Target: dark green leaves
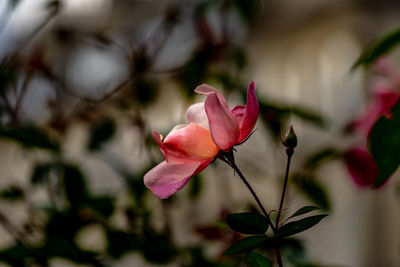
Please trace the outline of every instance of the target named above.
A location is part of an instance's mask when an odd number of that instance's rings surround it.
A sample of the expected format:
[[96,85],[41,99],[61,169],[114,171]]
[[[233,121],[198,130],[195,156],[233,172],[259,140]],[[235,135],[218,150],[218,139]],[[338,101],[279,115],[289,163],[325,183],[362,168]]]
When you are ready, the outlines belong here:
[[305,206],[303,207],[298,210],[293,214],[288,218],[291,218],[305,214],[318,209],[320,208],[313,206]]
[[249,252],[256,248],[257,248],[263,245],[268,239],[266,236],[250,236],[252,237],[247,237],[240,240],[231,246],[224,254],[225,255],[231,255]]
[[368,66],[374,62],[378,58],[384,55],[397,45],[399,44],[400,40],[400,28],[398,28],[367,47],[362,53],[352,67],[352,69],[356,69],[358,67],[362,65],[364,66]]
[[124,255],[133,250],[140,248],[140,244],[137,236],[120,231],[119,230],[109,229],[107,232],[108,245],[107,248],[108,253],[114,258],[119,258]]
[[278,229],[277,236],[281,238],[284,237],[290,236],[304,231],[312,227],[318,223],[325,217],[328,215],[326,214],[321,214],[323,215],[318,215],[312,216],[296,221],[288,223],[284,225],[280,228]]
[[72,166],[65,166],[64,169],[64,187],[66,196],[72,206],[78,206],[88,198],[88,193],[85,180],[81,172],[76,168]]
[[244,213],[234,213],[228,214],[227,219],[227,223],[230,227],[234,231],[246,234],[262,234],[266,232],[268,228],[268,224],[266,218],[262,215],[257,213],[251,212]]
[[245,257],[245,260],[248,266],[251,267],[270,267],[271,265],[271,264],[268,259],[261,255],[257,253],[247,253]]
[[49,136],[45,133],[39,129],[35,127],[29,126],[17,128],[6,128],[0,126],[0,137],[6,138],[17,142],[26,147],[34,147],[51,150],[56,151],[60,150],[58,144],[51,140]]
[[376,187],[378,187],[387,181],[400,164],[400,102],[399,100],[392,110],[392,117],[389,119],[384,116],[380,118],[371,130],[370,139],[370,149],[373,157],[378,166],[378,178],[375,184]]
[[107,118],[95,123],[92,127],[90,132],[90,136],[88,146],[89,150],[93,151],[96,150],[100,149],[102,145],[106,142],[111,139],[115,132],[115,128],[116,128],[115,124],[113,120],[109,118]]

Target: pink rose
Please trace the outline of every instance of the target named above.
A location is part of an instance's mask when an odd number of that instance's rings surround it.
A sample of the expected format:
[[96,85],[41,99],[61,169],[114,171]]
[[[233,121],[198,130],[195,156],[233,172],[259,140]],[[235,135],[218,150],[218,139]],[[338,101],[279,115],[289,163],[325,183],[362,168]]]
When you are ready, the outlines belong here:
[[153,130],[153,136],[165,158],[166,159],[144,175],[144,183],[154,194],[163,199],[167,198],[178,191],[188,182],[191,177],[205,169],[215,158],[220,151],[226,152],[231,150],[233,146],[238,144],[247,138],[256,124],[259,111],[259,105],[255,93],[255,87],[254,82],[251,82],[248,89],[246,105],[239,105],[230,110],[226,100],[219,91],[205,84],[198,86],[194,91],[207,96],[204,103],[198,103],[189,107],[187,111],[187,118],[190,124],[184,125],[178,125],[162,140],[162,135]]

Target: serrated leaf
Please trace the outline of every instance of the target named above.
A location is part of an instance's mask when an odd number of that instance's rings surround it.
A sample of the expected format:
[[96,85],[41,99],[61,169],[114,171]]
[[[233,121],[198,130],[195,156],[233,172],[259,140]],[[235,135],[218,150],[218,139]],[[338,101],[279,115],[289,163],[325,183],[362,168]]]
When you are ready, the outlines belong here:
[[378,58],[386,54],[397,45],[399,44],[400,40],[400,28],[392,31],[377,41],[368,46],[362,53],[353,65],[352,70],[357,68],[362,65],[364,66],[368,66],[372,63]]
[[319,207],[313,206],[305,206],[299,209],[293,214],[288,218],[291,218],[305,214],[315,210],[319,209]]
[[371,131],[370,138],[370,150],[373,157],[378,166],[378,177],[374,187],[378,187],[386,182],[398,167],[400,164],[400,158],[399,154],[400,148],[400,102],[399,100],[392,110],[392,114],[391,118],[382,117],[376,122]]
[[277,236],[281,238],[284,237],[290,236],[304,231],[312,227],[320,222],[323,218],[327,216],[327,214],[323,214],[319,215],[316,215],[305,218],[297,221],[291,222],[288,223],[279,228],[277,232]]
[[265,236],[250,236],[252,237],[247,237],[240,240],[231,246],[224,254],[225,256],[227,255],[231,255],[244,253],[249,252],[256,248],[260,247],[263,243],[267,241],[269,239]]
[[270,267],[271,265],[270,261],[265,257],[257,253],[247,253],[245,257],[246,264],[250,267]]
[[253,212],[246,212],[244,213],[232,213],[227,215],[227,223],[230,227],[234,231],[246,234],[262,234],[266,232],[268,227],[267,219],[263,215]]

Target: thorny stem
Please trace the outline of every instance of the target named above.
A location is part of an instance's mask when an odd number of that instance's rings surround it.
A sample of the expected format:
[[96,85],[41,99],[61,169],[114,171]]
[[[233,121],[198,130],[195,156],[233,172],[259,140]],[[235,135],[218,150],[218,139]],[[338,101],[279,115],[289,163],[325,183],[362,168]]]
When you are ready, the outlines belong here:
[[263,213],[267,220],[267,222],[270,226],[275,235],[276,229],[271,221],[269,216],[257,195],[240,170],[235,163],[233,155],[233,151],[232,151],[221,154],[219,157],[222,161],[226,162],[229,165],[236,171],[243,182],[247,187]]

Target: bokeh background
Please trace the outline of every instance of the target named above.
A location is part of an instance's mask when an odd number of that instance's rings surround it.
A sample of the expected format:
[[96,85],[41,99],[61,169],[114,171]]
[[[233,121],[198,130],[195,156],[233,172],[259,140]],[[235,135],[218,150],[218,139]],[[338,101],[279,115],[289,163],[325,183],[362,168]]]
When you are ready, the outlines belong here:
[[[329,217],[311,230],[302,234],[284,252],[284,261],[289,266],[400,267],[399,198],[399,172],[395,173],[385,186],[377,190],[358,187],[351,178],[340,155],[354,144],[363,143],[363,136],[348,130],[352,121],[360,115],[371,97],[370,90],[377,78],[373,70],[360,68],[352,71],[351,67],[368,43],[400,25],[400,2],[388,0],[287,1],[235,0],[204,1],[100,0],[0,0],[0,116],[1,122],[0,133],[0,266],[245,266],[242,257],[223,257],[223,252],[239,237],[223,223],[226,213],[256,209],[253,199],[238,177],[223,163],[217,161],[190,181],[188,185],[168,200],[160,200],[143,186],[143,174],[164,159],[151,136],[151,129],[166,135],[173,126],[186,122],[185,111],[188,106],[205,98],[192,92],[196,86],[206,82],[223,92],[231,106],[244,103],[247,86],[254,79],[260,103],[260,116],[254,133],[246,143],[237,148],[237,163],[252,184],[268,210],[277,209],[285,166],[285,152],[279,140],[280,133],[292,123],[300,141],[294,156],[288,194],[285,204],[286,216],[305,204],[317,205],[329,213]],[[400,64],[398,52],[394,51],[386,58],[395,66]]]

